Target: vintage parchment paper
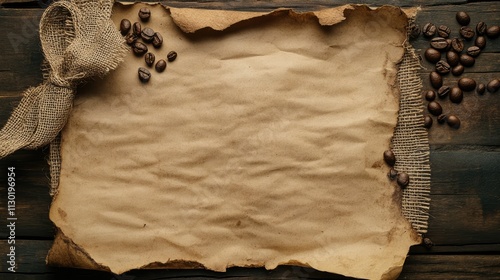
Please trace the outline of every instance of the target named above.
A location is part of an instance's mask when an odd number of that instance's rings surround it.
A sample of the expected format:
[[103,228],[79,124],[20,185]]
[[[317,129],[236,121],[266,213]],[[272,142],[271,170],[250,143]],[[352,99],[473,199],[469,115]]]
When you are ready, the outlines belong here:
[[[267,14],[170,9],[157,5],[151,7],[153,16],[147,25],[162,33],[165,40],[163,48],[153,51],[157,57],[165,57],[169,50],[176,50],[180,56],[161,74],[154,72],[149,84],[141,84],[137,78],[137,68],[145,65],[143,59],[130,54],[119,68],[105,79],[88,85],[79,91],[70,119],[62,135],[60,185],[50,211],[51,219],[60,230],[48,259],[49,264],[103,269],[121,273],[131,269],[164,267],[185,268],[200,267],[220,271],[232,266],[264,266],[270,270],[281,264],[296,264],[355,277],[374,279],[394,279],[399,274],[410,246],[420,239],[400,212],[400,189],[387,179],[382,154],[388,147],[397,120],[398,94],[395,77],[406,34],[407,17],[400,9],[389,6],[373,10],[363,6],[346,6],[315,13],[297,14],[286,9]],[[141,4],[130,6],[116,5],[113,18],[117,24],[123,17],[135,21]]]

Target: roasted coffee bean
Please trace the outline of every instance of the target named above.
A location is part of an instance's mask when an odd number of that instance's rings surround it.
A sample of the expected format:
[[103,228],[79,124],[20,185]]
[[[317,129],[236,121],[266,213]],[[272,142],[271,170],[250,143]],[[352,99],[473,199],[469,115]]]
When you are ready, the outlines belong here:
[[468,67],[472,67],[475,63],[475,59],[471,56],[467,54],[464,54],[460,55],[460,62],[463,66]]
[[161,73],[162,72],[166,69],[167,65],[166,61],[162,59],[161,59],[156,63],[155,67],[156,71]]
[[425,92],[425,98],[427,101],[431,101],[435,100],[436,96],[436,95],[435,91],[431,90],[427,90],[429,91]]
[[446,53],[446,58],[449,65],[455,67],[453,66],[457,66],[459,62],[459,56],[456,52],[451,50]]
[[487,25],[483,22],[482,21],[480,22],[476,25],[476,31],[478,35],[483,35],[485,34],[487,29]]
[[483,36],[477,36],[475,40],[475,46],[479,47],[480,49],[484,49],[486,45],[486,38]]
[[154,38],[155,33],[152,28],[147,27],[143,29],[141,33],[141,38],[146,42],[152,42]]
[[160,48],[163,43],[163,39],[162,35],[158,32],[155,32],[153,36],[153,40],[152,43],[155,48]]
[[448,38],[446,39],[447,45],[447,46],[444,51],[449,51],[451,48],[452,39]]
[[460,29],[460,35],[467,40],[471,40],[475,35],[475,33],[473,29],[467,26],[462,26]]
[[429,128],[432,127],[433,121],[432,117],[430,115],[426,115],[424,118],[424,126],[425,128]]
[[460,64],[458,64],[458,65],[452,68],[451,73],[455,76],[461,76],[459,75],[463,74],[464,70],[464,66]]
[[421,32],[421,29],[419,25],[414,23],[411,23],[409,27],[410,29],[410,34],[409,34],[411,39],[415,39],[418,38]]
[[385,150],[383,154],[384,161],[390,166],[394,166],[395,162],[396,162],[396,158],[392,150]]
[[439,36],[444,38],[448,38],[451,32],[451,30],[448,26],[444,25],[440,25],[437,30],[437,32]]
[[139,37],[140,37],[142,29],[142,27],[140,23],[139,22],[135,22],[132,27],[132,33]]
[[442,99],[446,97],[450,92],[450,90],[451,90],[449,86],[443,86],[439,88],[437,92],[438,97]]
[[132,49],[134,53],[135,54],[139,56],[143,55],[148,52],[148,48],[144,43],[140,42],[136,42],[132,45]]
[[138,70],[138,76],[141,82],[146,83],[150,80],[151,76],[151,74],[149,70],[145,68],[141,67]]
[[443,124],[445,123],[447,119],[447,115],[443,114],[442,114],[437,117],[437,121],[439,124]]
[[122,19],[120,23],[120,31],[122,35],[127,35],[131,28],[131,22],[127,19]]
[[171,51],[167,54],[167,58],[169,62],[173,62],[177,57],[177,53],[175,51]]
[[466,12],[460,11],[456,13],[456,19],[459,24],[463,26],[465,26],[469,24],[471,19],[470,18],[470,17]]
[[436,72],[437,72],[442,75],[448,74],[450,72],[451,68],[449,64],[445,61],[443,60],[441,60],[436,63]]
[[440,51],[444,50],[448,47],[448,43],[445,38],[441,37],[436,37],[432,39],[431,40],[430,45],[437,50],[441,50]]
[[488,83],[486,87],[488,91],[488,92],[493,93],[497,92],[500,88],[500,80],[498,79],[493,79]]
[[460,120],[457,116],[453,115],[449,115],[447,119],[447,124],[451,127],[457,129],[460,127]]
[[388,173],[388,176],[390,180],[395,180],[398,174],[398,171],[393,168],[392,167]]
[[403,188],[407,187],[410,181],[409,175],[408,174],[404,172],[399,172],[397,176],[397,182],[400,187]]
[[486,88],[485,84],[481,83],[477,85],[476,92],[481,95],[485,93]]
[[481,49],[477,46],[472,46],[467,49],[467,54],[473,57],[477,57],[481,53]]
[[128,45],[132,45],[137,41],[138,37],[133,33],[130,33],[126,35],[125,40]]
[[441,75],[434,71],[429,74],[429,78],[430,82],[433,87],[433,88],[438,89],[442,86],[443,82]]
[[476,87],[476,82],[475,80],[470,78],[464,77],[465,78],[460,78],[458,81],[458,87],[464,91],[473,91]]
[[437,30],[436,26],[432,23],[428,23],[424,25],[422,29],[422,32],[424,36],[429,38],[434,36],[436,34]]
[[430,103],[429,101],[427,108],[429,112],[430,113],[435,116],[438,116],[442,114],[442,109],[441,105],[437,102],[435,101],[431,101]]
[[428,249],[432,248],[434,244],[433,243],[431,240],[432,239],[430,239],[426,237],[426,238],[423,239],[423,246],[424,246]]
[[138,15],[141,20],[145,22],[149,20],[151,15],[151,12],[149,8],[145,7],[144,7],[139,10]]
[[486,34],[489,38],[493,39],[497,38],[500,34],[500,26],[496,25],[495,26],[491,26],[487,28],[486,33]]
[[451,102],[456,103],[458,104],[462,102],[463,98],[463,94],[462,90],[458,87],[452,87],[449,94],[449,98]]
[[424,55],[426,59],[427,60],[432,63],[437,63],[441,58],[441,52],[433,48],[429,48],[425,51]]
[[154,64],[155,60],[155,55],[153,53],[148,52],[145,56],[145,60],[146,64],[150,67]]
[[463,40],[458,38],[453,38],[451,44],[452,49],[456,52],[459,53],[461,53],[465,47],[464,44]]

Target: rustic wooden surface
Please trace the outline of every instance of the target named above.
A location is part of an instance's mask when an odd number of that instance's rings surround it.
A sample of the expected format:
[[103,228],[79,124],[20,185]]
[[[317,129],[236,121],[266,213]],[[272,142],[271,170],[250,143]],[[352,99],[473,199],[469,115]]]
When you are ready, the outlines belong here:
[[[500,92],[481,96],[474,93],[466,93],[463,102],[459,105],[443,102],[445,111],[453,112],[462,117],[462,127],[458,130],[435,124],[430,132],[432,177],[431,204],[428,236],[436,245],[430,249],[419,246],[412,247],[400,279],[500,279]],[[31,279],[35,280],[58,279],[121,279],[125,280],[146,279],[240,279],[291,279],[298,278],[321,279],[350,279],[305,268],[283,266],[271,271],[260,269],[234,268],[225,273],[218,273],[200,270],[148,271],[133,271],[117,277],[108,273],[47,267],[44,260],[53,238],[54,230],[48,218],[48,211],[51,199],[48,194],[48,166],[46,162],[47,150],[42,149],[37,151],[20,151],[0,161],[0,220],[6,221],[6,172],[8,166],[16,166],[17,188],[16,198],[18,223],[16,228],[18,273],[8,273],[6,262],[8,232],[5,226],[0,226],[0,279]],[[5,123],[11,111],[19,101],[21,93],[28,87],[37,85],[41,80],[40,66],[42,59],[37,31],[39,20],[47,1],[0,0],[0,31],[4,39],[0,47],[0,127]],[[416,22],[422,25],[427,22],[447,25],[453,29],[452,36],[457,36],[458,25],[453,17],[458,10],[467,11],[471,16],[473,26],[481,19],[489,24],[500,24],[500,2],[478,1],[471,3],[462,0],[360,1],[341,0],[287,1],[280,0],[266,1],[199,1],[168,1],[168,6],[200,8],[267,11],[279,7],[291,7],[301,11],[333,6],[351,2],[375,5],[389,4],[401,6],[423,6]],[[464,75],[485,83],[494,77],[500,79],[500,38],[490,41],[473,68],[467,68]],[[433,66],[423,60],[422,76],[425,88],[430,88],[426,78]],[[421,55],[427,46],[428,40],[422,37],[412,43]],[[445,84],[452,85],[458,80],[451,75],[445,78]]]

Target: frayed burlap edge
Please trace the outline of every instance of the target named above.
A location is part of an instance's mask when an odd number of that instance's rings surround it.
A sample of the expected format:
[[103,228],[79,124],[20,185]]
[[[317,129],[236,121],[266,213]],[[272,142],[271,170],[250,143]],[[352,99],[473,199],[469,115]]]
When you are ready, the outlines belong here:
[[[416,54],[414,49],[409,42],[405,42],[404,46],[405,52],[397,74],[397,80],[400,91],[400,105],[398,117],[398,122],[392,140],[392,148],[397,160],[395,165],[395,169],[401,172],[406,172],[410,177],[410,184],[403,190],[402,203],[402,213],[419,234],[427,233],[430,204],[430,180],[431,176],[429,155],[430,157],[430,151],[427,131],[423,125],[423,104],[421,96],[422,82],[419,74],[421,66],[419,58]],[[414,21],[413,17],[410,22]]]
[[[397,159],[395,170],[406,172],[411,177],[409,186],[403,191],[402,202],[402,213],[420,235],[427,232],[430,203],[430,163],[429,159],[430,151],[427,131],[423,126],[423,103],[421,97],[422,82],[419,73],[421,67],[419,59],[410,43],[406,41],[404,45],[405,52],[399,67],[397,77],[400,93],[400,105],[397,125],[394,132],[391,145]],[[58,191],[61,163],[60,145],[61,139],[59,134],[51,143],[49,159],[51,182],[50,195],[55,196]]]

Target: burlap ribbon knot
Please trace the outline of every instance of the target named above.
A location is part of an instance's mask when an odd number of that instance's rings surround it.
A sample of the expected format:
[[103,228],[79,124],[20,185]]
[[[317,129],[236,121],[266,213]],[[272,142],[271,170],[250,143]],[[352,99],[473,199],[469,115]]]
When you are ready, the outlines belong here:
[[127,49],[123,38],[113,23],[110,19],[113,4],[112,0],[75,0],[71,1],[59,1],[54,3],[45,10],[40,22],[40,36],[41,44],[49,69],[48,77],[43,84],[25,91],[21,101],[0,133],[0,159],[22,148],[35,149],[50,143],[64,127],[72,107],[74,95],[78,84],[92,77],[103,77],[111,70],[117,67],[125,54]]

